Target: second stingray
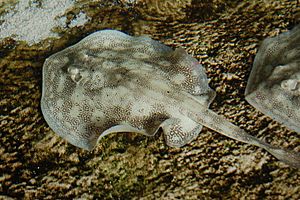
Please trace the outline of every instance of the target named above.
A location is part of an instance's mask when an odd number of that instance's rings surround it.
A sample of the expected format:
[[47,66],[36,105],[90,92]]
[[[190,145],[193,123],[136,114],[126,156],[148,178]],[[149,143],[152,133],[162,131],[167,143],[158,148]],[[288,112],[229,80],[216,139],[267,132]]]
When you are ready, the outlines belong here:
[[300,24],[290,31],[281,34],[275,37],[265,39],[262,44],[255,58],[254,64],[247,85],[245,93],[247,101],[257,109],[279,122],[280,122],[296,132],[300,133]]

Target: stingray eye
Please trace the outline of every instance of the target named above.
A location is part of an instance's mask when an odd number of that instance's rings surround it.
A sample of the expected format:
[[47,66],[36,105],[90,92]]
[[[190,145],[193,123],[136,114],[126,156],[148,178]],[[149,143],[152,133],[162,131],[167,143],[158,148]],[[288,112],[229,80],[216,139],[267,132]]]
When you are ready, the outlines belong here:
[[284,80],[281,82],[281,86],[284,90],[293,91],[298,90],[299,88],[299,80],[293,79],[286,79],[288,80]]
[[73,81],[76,83],[77,83],[81,80],[82,76],[80,72],[80,71],[79,67],[75,66],[71,66],[67,69],[69,76],[70,74],[70,77],[72,80]]

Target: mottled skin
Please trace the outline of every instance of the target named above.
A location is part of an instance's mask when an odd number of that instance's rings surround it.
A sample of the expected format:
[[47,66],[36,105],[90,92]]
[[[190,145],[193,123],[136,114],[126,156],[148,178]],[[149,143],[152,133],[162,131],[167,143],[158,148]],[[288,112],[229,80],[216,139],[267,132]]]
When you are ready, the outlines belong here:
[[41,103],[42,111],[46,120],[52,129],[74,145],[86,149],[92,149],[100,138],[110,133],[117,132],[135,132],[147,135],[154,135],[160,127],[163,131],[168,146],[178,147],[182,146],[196,138],[204,125],[234,139],[259,146],[267,150],[279,159],[295,167],[300,167],[300,155],[274,147],[248,134],[208,109],[209,105],[216,94],[209,88],[206,75],[202,66],[182,49],[173,50],[162,44],[147,37],[132,37],[118,31],[110,30],[103,30],[90,35],[75,45],[53,55],[46,60],[43,69],[43,91]]
[[256,56],[251,74],[249,78],[245,94],[248,102],[262,112],[276,120],[284,124],[288,127],[300,133],[300,52],[300,24],[292,30],[272,38],[268,38],[264,40]]

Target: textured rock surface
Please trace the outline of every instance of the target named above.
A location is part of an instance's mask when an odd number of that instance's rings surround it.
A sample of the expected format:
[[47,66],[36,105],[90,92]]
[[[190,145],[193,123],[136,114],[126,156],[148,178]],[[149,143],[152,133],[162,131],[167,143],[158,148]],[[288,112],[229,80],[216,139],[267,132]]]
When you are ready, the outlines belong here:
[[[55,30],[59,33],[59,39],[48,39],[39,44],[28,46],[22,42],[18,43],[12,37],[0,41],[0,85],[5,87],[0,87],[0,199],[16,198],[35,199],[79,198],[92,199],[97,197],[101,199],[199,199],[222,198],[259,199],[300,199],[300,172],[278,162],[270,155],[258,148],[240,143],[204,129],[196,140],[181,148],[171,148],[166,146],[160,133],[153,139],[136,134],[110,135],[91,153],[72,146],[54,134],[43,120],[39,105],[41,90],[41,79],[42,65],[46,57],[73,44],[92,32],[106,28],[117,29],[135,35],[146,34],[172,47],[182,47],[199,59],[206,69],[210,80],[210,86],[217,91],[216,99],[212,105],[212,109],[247,131],[275,145],[287,147],[299,152],[300,143],[298,134],[289,130],[257,111],[245,101],[243,94],[258,45],[266,37],[276,35],[289,29],[299,22],[299,6],[296,1],[255,1],[229,4],[225,1],[218,3],[223,8],[210,11],[208,17],[187,16],[177,20],[172,14],[164,20],[142,18],[142,9],[137,7],[142,0],[132,4],[105,3],[100,1],[86,2],[82,0],[79,4],[65,13],[70,24],[76,13],[84,12],[91,20],[82,27],[73,27]],[[191,6],[181,9],[182,13],[197,13],[199,4],[195,5],[196,1],[191,1]]]
[[84,12],[74,13],[74,19],[71,23],[67,23],[67,18],[65,14],[67,10],[72,8],[75,4],[75,0],[67,0],[63,1],[57,0],[46,0],[40,1],[24,0],[20,0],[14,4],[12,3],[7,3],[3,8],[4,14],[0,17],[0,21],[3,21],[0,25],[0,39],[11,37],[17,40],[22,40],[26,41],[30,45],[35,44],[43,40],[52,37],[56,38],[60,36],[52,29],[57,28],[61,29],[69,27],[81,26],[85,24],[88,20]]

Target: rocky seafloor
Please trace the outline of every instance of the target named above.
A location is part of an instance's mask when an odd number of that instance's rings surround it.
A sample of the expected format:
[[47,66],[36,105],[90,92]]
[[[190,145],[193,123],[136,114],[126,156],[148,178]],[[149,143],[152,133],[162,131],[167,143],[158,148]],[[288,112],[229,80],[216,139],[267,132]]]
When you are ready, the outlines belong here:
[[190,0],[185,1],[167,0],[106,1],[102,0],[54,1],[43,0],[39,1],[21,0],[19,1],[0,1],[0,199],[300,199],[300,171],[279,162],[267,152],[259,148],[241,143],[205,128],[201,132],[197,139],[181,148],[173,148],[166,146],[161,133],[152,138],[132,133],[111,134],[102,139],[95,149],[90,152],[74,147],[54,133],[44,121],[40,108],[43,63],[48,56],[75,43],[92,32],[108,28],[120,30],[131,35],[147,35],[173,48],[182,47],[199,60],[205,68],[210,81],[210,85],[218,94],[211,106],[213,110],[253,135],[276,145],[300,151],[300,134],[290,130],[256,110],[244,100],[244,92],[257,49],[264,38],[277,35],[300,23],[299,1],[293,0],[234,1],[224,0],[204,1]]

